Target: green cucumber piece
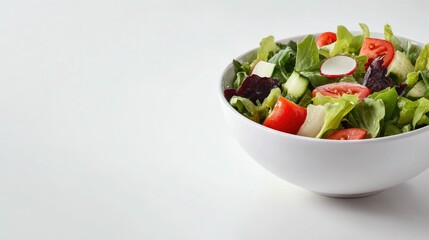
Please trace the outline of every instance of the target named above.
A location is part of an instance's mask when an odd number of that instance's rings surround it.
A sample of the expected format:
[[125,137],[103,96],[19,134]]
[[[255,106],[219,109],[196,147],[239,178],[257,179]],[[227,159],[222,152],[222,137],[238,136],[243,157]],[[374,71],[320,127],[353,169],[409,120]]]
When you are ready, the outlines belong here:
[[419,81],[410,89],[406,95],[406,97],[413,98],[420,98],[424,96],[426,90],[426,86],[423,81]]
[[411,62],[405,54],[399,51],[396,51],[394,57],[392,61],[389,65],[388,67],[387,76],[391,77],[397,81],[397,83],[399,83],[404,82],[407,77],[407,74],[410,73],[414,71],[414,67]]
[[282,86],[283,86],[283,90],[287,92],[286,98],[295,102],[299,102],[297,101],[306,93],[309,82],[310,81],[306,78],[300,75],[298,72],[294,71],[288,79]]

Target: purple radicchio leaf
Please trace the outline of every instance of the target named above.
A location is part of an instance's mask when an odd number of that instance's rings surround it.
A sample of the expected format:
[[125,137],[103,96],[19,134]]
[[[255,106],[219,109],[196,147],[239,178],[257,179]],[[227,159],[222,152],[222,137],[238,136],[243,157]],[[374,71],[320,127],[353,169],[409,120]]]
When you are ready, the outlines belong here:
[[384,56],[380,56],[380,57],[375,58],[373,62],[370,65],[364,77],[362,84],[363,85],[367,87],[372,91],[370,92],[377,92],[382,90],[386,88],[393,87],[394,85],[392,78],[386,77],[387,69],[387,67],[382,66],[383,62]]
[[267,77],[260,77],[257,75],[251,75],[246,78],[238,89],[225,89],[224,94],[228,102],[234,95],[247,98],[256,104],[258,99],[260,103],[267,97],[272,89],[280,86],[278,79],[271,78]]

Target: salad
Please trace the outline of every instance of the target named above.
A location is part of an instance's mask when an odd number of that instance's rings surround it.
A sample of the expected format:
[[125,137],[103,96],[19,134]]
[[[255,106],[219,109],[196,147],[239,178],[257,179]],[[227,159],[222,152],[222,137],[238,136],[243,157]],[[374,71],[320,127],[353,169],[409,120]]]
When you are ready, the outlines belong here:
[[236,77],[232,84],[224,89],[224,95],[231,105],[240,113],[251,120],[278,131],[309,137],[328,139],[349,140],[375,138],[399,134],[423,127],[429,124],[429,43],[422,48],[407,40],[402,40],[394,35],[390,26],[386,24],[384,28],[384,39],[371,36],[367,25],[360,23],[362,33],[353,35],[345,26],[338,26],[336,32],[326,32],[316,36],[308,35],[298,42],[276,43],[272,35],[261,40],[260,46],[251,62],[233,60]]

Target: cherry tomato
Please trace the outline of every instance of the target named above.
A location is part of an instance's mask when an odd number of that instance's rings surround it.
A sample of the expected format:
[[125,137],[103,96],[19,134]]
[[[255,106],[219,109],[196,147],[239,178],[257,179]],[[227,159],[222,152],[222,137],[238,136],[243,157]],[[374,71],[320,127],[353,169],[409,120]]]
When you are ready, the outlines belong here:
[[363,99],[367,97],[371,92],[368,88],[360,84],[355,83],[339,82],[338,83],[334,83],[323,85],[320,86],[314,89],[311,96],[315,97],[317,93],[320,93],[325,96],[331,96],[329,97],[339,98],[344,94],[357,94],[359,99]]
[[385,56],[383,60],[384,60],[383,65],[387,67],[393,59],[395,54],[395,50],[393,44],[388,41],[380,39],[370,38],[365,38],[361,49],[359,55],[364,55],[368,57],[368,61],[365,65],[366,68],[371,64],[374,59],[380,56]]
[[348,128],[346,129],[342,129],[334,132],[330,135],[326,138],[328,139],[337,140],[353,140],[364,139],[367,133],[367,131],[363,129],[357,128]]
[[336,34],[332,32],[324,32],[319,36],[317,40],[317,44],[319,47],[323,46],[328,45],[336,41]]
[[273,109],[266,119],[263,124],[264,126],[284,132],[294,134],[296,134],[305,120],[307,114],[306,109],[292,102],[281,96],[280,96]]

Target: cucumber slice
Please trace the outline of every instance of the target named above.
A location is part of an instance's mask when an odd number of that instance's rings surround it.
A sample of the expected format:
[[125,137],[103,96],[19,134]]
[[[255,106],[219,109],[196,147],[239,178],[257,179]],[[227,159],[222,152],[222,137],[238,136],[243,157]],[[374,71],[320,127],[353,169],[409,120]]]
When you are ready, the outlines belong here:
[[297,134],[297,135],[311,137],[316,137],[322,128],[324,123],[324,120],[326,112],[325,107],[321,105],[314,106],[316,105],[311,104],[309,104],[307,108],[307,113],[306,118],[303,124],[300,128]]
[[297,72],[294,71],[288,79],[283,85],[283,90],[287,92],[286,98],[296,103],[306,92],[309,83],[308,79],[302,76]]
[[404,82],[407,77],[407,74],[412,72],[414,71],[414,67],[411,62],[405,54],[399,51],[396,51],[394,57],[392,61],[388,67],[387,76],[397,79],[397,82],[400,83]]
[[419,98],[423,97],[426,90],[426,86],[423,81],[419,81],[413,86],[407,94],[406,96],[410,98]]

